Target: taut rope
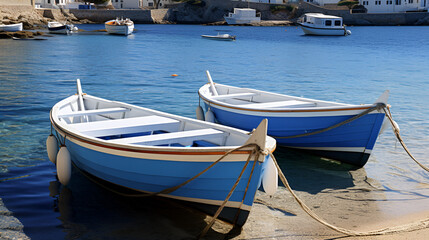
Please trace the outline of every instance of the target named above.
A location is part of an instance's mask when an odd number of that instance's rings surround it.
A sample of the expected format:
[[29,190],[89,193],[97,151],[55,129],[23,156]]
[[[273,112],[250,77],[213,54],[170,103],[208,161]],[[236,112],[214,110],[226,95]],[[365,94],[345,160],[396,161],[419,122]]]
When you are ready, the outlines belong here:
[[[428,172],[429,172],[429,168],[420,163],[411,153],[408,149],[401,137],[399,131],[399,130],[395,124],[394,123],[389,107],[384,107],[383,109],[392,126],[393,129],[396,137],[401,144],[404,149],[411,158],[422,168]],[[387,108],[387,112],[386,110]]]
[[337,124],[331,126],[327,128],[312,132],[301,134],[290,136],[279,137],[277,136],[271,136],[277,139],[285,139],[302,137],[309,136],[325,132],[344,125],[353,121],[364,116],[365,115],[373,111],[378,109],[378,110],[386,106],[384,103],[376,103],[376,105],[370,108],[369,108],[362,112],[344,121]]

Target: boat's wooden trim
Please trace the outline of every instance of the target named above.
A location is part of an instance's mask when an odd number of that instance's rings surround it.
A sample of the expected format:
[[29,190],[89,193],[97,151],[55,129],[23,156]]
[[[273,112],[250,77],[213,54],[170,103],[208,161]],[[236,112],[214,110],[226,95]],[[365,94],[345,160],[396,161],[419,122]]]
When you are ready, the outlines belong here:
[[124,138],[109,140],[109,142],[125,144],[132,144],[153,145],[170,144],[174,143],[183,142],[190,142],[190,145],[193,141],[202,140],[216,138],[220,138],[224,136],[224,132],[218,130],[212,129],[198,129],[194,130],[182,131],[166,133],[133,137]]

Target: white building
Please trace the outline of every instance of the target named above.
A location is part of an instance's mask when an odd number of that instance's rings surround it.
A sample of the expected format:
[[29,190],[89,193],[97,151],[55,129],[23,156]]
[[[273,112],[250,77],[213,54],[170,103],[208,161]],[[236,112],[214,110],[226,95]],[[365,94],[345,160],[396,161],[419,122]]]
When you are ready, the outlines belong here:
[[35,0],[35,7],[38,8],[58,8],[77,9],[79,6],[80,5],[85,3],[79,2],[77,1],[79,0]]
[[[359,0],[359,4],[364,6],[367,10],[367,13],[393,13],[397,12],[418,11],[427,11],[429,6],[429,0]],[[316,4],[322,6],[326,4],[337,4],[340,0],[304,0],[307,2]]]
[[[111,0],[112,4],[115,9],[135,9],[145,7],[154,7],[155,3],[154,4],[154,0]],[[159,4],[159,8],[164,8],[166,4],[170,4],[173,3],[173,0],[160,0]]]
[[359,3],[368,9],[368,13],[384,13],[397,12],[418,11],[428,11],[429,0],[359,0]]
[[111,0],[111,2],[114,8],[117,9],[137,9],[142,7],[142,0]]
[[[142,0],[143,4],[142,3],[143,7],[154,7],[154,3],[155,4],[153,0]],[[159,7],[160,8],[166,8],[164,7],[168,4],[170,4],[174,3],[173,0],[160,0]]]

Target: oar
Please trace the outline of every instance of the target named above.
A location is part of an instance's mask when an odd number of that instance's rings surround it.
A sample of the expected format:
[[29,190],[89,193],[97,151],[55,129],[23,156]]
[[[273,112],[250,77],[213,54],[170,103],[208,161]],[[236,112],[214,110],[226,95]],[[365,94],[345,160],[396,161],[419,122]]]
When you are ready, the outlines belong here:
[[217,91],[214,85],[214,83],[208,70],[206,70],[206,72],[211,88],[212,91],[215,96],[219,96],[218,95]]

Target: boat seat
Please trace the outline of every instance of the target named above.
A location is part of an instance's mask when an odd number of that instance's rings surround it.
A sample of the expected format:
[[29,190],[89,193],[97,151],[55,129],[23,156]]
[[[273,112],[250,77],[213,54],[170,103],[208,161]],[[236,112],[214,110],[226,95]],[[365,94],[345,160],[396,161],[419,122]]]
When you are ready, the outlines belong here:
[[105,114],[118,113],[123,112],[130,111],[130,109],[122,107],[118,107],[114,108],[107,108],[91,110],[79,111],[72,112],[68,113],[60,114],[57,116],[60,118],[72,117],[85,116],[96,115]]
[[135,133],[144,132],[154,131],[158,130],[171,131],[177,131],[180,126],[180,121],[170,118],[159,116],[148,116],[128,118],[112,120],[106,120],[100,121],[79,123],[71,124],[72,127],[84,134],[94,137],[110,136],[114,135]]
[[134,137],[125,138],[109,140],[109,142],[123,144],[129,144],[150,145],[154,146],[159,145],[171,144],[176,143],[181,143],[184,145],[190,145],[193,141],[202,140],[206,140],[216,138],[220,138],[224,136],[224,132],[217,130],[209,128],[210,129],[202,129],[183,131],[166,133]]
[[309,107],[315,107],[316,105],[316,103],[312,102],[308,102],[296,100],[290,100],[286,101],[278,101],[270,102],[256,103],[237,105],[241,107],[252,108],[269,108],[288,107],[294,108]]
[[214,96],[211,98],[214,100],[228,99],[233,98],[244,97],[248,97],[257,95],[257,93],[235,93],[233,94],[229,94]]

